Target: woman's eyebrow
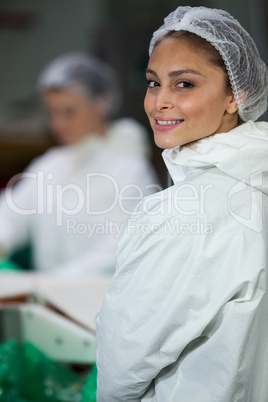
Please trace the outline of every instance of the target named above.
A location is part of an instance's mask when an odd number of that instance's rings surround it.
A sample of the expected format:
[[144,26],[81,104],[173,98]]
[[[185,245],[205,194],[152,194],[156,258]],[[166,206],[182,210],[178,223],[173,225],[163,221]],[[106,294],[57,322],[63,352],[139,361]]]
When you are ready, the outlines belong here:
[[170,78],[171,77],[175,77],[183,74],[193,74],[203,76],[199,71],[191,69],[183,69],[181,70],[173,71],[169,73]]
[[154,71],[148,68],[146,70],[146,74],[150,74],[155,76],[158,77],[157,73]]
[[[191,69],[181,69],[183,70],[179,70],[173,71],[168,74],[170,78],[171,77],[176,77],[183,74],[193,74],[201,76],[203,76],[199,71]],[[146,74],[151,74],[156,77],[158,77],[157,73],[155,71],[148,68],[146,71]]]

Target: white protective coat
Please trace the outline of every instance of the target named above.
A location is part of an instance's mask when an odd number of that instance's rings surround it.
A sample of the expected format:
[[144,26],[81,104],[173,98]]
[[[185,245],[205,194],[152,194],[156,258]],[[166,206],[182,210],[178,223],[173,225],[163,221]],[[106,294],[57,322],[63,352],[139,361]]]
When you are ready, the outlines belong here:
[[226,133],[216,134],[183,147],[164,151],[164,159],[175,184],[162,192],[145,198],[130,221],[126,232],[119,244],[117,269],[106,295],[97,323],[98,402],[268,402],[268,294],[267,290],[268,188],[268,123],[254,123],[250,121]]
[[24,178],[17,183],[11,191],[3,191],[0,200],[0,246],[8,253],[29,243],[32,244],[35,269],[44,272],[57,272],[65,274],[93,273],[106,274],[114,273],[117,242],[127,222],[137,205],[144,195],[158,191],[158,187],[153,185],[157,182],[154,172],[147,158],[148,150],[145,129],[132,119],[121,119],[112,124],[106,136],[90,135],[78,143],[73,145],[55,147],[34,161],[23,174]]

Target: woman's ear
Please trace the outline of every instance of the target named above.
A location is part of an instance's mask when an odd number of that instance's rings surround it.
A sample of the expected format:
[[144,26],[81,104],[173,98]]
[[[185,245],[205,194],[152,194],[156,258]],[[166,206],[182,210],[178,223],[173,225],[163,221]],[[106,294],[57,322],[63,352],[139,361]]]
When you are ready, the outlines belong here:
[[226,112],[229,114],[233,114],[237,112],[238,108],[238,105],[234,95],[233,93],[232,95],[230,95],[228,103],[226,108]]
[[[233,93],[230,97],[229,101],[227,105],[226,112],[230,114],[237,112],[238,108],[239,107],[234,95]],[[243,104],[247,98],[248,92],[241,91],[239,94],[240,105],[241,104]]]

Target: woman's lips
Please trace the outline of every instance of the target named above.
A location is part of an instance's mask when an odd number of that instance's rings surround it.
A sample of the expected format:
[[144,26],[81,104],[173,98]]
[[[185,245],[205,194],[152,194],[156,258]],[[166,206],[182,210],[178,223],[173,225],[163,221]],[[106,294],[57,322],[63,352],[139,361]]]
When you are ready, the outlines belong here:
[[155,130],[165,132],[163,131],[168,131],[173,129],[177,127],[182,124],[184,120],[180,119],[174,120],[176,119],[155,119]]

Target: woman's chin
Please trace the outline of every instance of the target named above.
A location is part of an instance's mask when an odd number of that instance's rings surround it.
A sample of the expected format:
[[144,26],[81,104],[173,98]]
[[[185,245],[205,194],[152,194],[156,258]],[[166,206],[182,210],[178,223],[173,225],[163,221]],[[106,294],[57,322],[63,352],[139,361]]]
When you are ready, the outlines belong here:
[[171,149],[179,146],[183,144],[179,141],[174,141],[174,138],[171,139],[161,133],[162,134],[156,133],[154,133],[154,139],[156,146],[160,148],[161,149]]

